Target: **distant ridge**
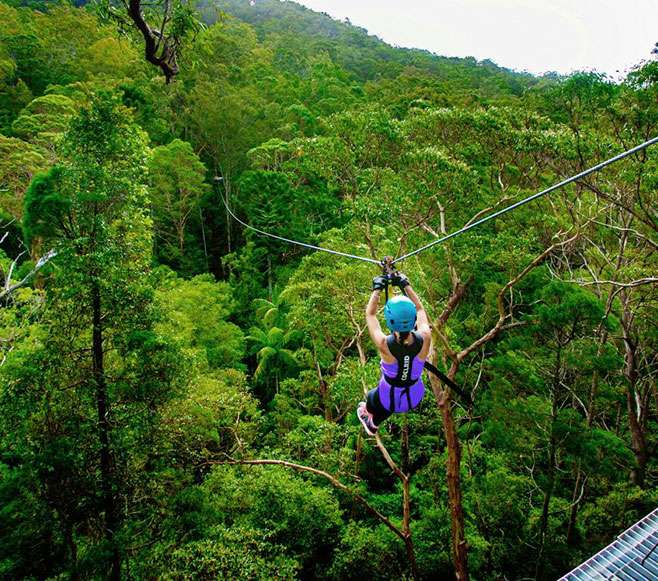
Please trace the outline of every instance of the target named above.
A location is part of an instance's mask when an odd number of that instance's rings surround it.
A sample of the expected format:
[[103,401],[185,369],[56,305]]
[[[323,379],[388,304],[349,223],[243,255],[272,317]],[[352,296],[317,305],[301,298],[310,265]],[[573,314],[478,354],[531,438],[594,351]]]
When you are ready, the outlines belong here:
[[528,73],[523,73],[500,67],[490,60],[477,61],[474,57],[459,58],[439,56],[426,50],[394,47],[360,27],[334,19],[325,13],[319,13],[292,1],[270,0],[258,0],[252,5],[249,0],[202,0],[198,7],[207,23],[217,20],[217,9],[252,25],[262,39],[269,35],[291,34],[309,41],[319,51],[323,50],[329,53],[334,61],[361,81],[396,77],[407,69],[414,68],[432,75],[441,80],[448,80],[473,88],[479,88],[482,83],[494,80],[503,93],[520,94],[529,87],[537,83],[538,78]]

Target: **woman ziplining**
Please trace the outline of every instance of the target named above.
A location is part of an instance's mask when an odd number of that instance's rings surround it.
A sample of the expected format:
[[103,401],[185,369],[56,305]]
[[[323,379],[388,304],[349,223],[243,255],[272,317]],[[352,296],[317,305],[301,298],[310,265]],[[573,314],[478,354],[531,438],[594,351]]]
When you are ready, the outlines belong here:
[[[365,312],[367,325],[371,339],[378,349],[381,359],[381,373],[378,386],[368,392],[366,400],[358,403],[357,416],[368,435],[376,435],[379,425],[394,413],[408,413],[417,407],[424,397],[425,387],[422,380],[422,371],[426,370],[436,376],[456,393],[468,406],[472,403],[470,395],[462,390],[459,386],[427,360],[431,347],[431,326],[426,312],[418,296],[405,275],[393,269],[392,259],[388,257],[382,261],[383,274],[373,278],[372,293]],[[376,316],[382,290],[385,294],[384,317],[391,334],[385,335]],[[389,298],[388,285],[398,287],[402,294]]]
[[[429,352],[431,336],[427,316],[417,296],[410,287],[408,279],[393,269],[394,265],[404,260],[486,223],[565,186],[582,179],[616,162],[645,149],[658,142],[658,136],[634,147],[577,174],[433,241],[413,251],[396,258],[386,258],[381,261],[375,259],[347,253],[286,238],[256,228],[238,218],[229,206],[225,197],[220,194],[227,211],[238,223],[260,235],[291,244],[364,262],[377,264],[383,267],[384,273],[373,280],[373,291],[366,313],[370,336],[380,352],[382,373],[378,387],[370,391],[366,402],[361,402],[358,407],[357,415],[369,435],[376,434],[378,426],[393,413],[405,413],[416,407],[422,399],[424,391],[421,375],[423,367],[434,374],[470,404],[470,398],[454,382],[425,360]],[[387,325],[392,332],[389,336],[384,335],[376,317],[377,307],[381,290],[387,291],[389,283],[401,288],[403,294],[412,293],[411,297],[395,297],[389,301],[388,296],[384,309]],[[215,177],[216,182],[223,178]]]
[[[368,435],[373,436],[377,433],[379,426],[394,413],[407,413],[416,408],[423,399],[425,389],[422,379],[422,373],[431,344],[431,329],[427,315],[420,300],[405,275],[395,272],[389,280],[386,276],[378,276],[373,279],[373,290],[366,309],[366,320],[370,336],[378,350],[381,358],[381,373],[378,386],[368,392],[366,401],[358,403],[357,416]],[[389,281],[395,286],[399,287],[405,296],[395,296],[387,300],[384,309],[385,320],[391,334],[386,336],[382,330],[377,315],[381,291],[386,291]]]

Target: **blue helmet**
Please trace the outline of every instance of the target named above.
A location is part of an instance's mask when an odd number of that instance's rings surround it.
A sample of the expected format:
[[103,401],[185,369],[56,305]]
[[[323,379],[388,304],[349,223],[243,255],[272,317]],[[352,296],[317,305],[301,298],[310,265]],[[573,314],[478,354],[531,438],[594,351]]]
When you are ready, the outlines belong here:
[[417,313],[415,304],[406,296],[396,296],[388,300],[384,308],[384,313],[387,325],[391,331],[398,332],[408,332],[413,330],[415,326]]

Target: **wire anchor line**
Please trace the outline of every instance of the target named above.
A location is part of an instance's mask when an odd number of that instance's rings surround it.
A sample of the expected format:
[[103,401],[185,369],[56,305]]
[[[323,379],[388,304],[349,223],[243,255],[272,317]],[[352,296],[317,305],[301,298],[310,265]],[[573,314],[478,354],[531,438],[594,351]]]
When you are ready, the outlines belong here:
[[[381,261],[374,259],[351,254],[294,240],[290,239],[267,232],[254,227],[243,221],[237,217],[230,207],[226,198],[217,188],[221,198],[225,206],[227,211],[233,219],[246,228],[254,231],[262,235],[291,244],[311,249],[362,261],[380,265]],[[216,184],[221,178],[215,176]]]
[[395,264],[420,253],[421,252],[446,241],[526,204],[532,201],[600,170],[622,159],[649,147],[658,142],[658,136],[613,157],[577,174],[528,197],[483,218],[458,230],[440,238],[414,251],[394,259],[391,264]]

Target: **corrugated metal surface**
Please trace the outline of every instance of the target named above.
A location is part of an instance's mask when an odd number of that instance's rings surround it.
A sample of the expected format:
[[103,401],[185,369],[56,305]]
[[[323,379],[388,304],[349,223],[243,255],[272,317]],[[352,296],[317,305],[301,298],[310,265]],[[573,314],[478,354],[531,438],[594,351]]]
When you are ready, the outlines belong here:
[[559,581],[658,581],[658,508],[618,536],[616,540],[566,575],[562,577]]

